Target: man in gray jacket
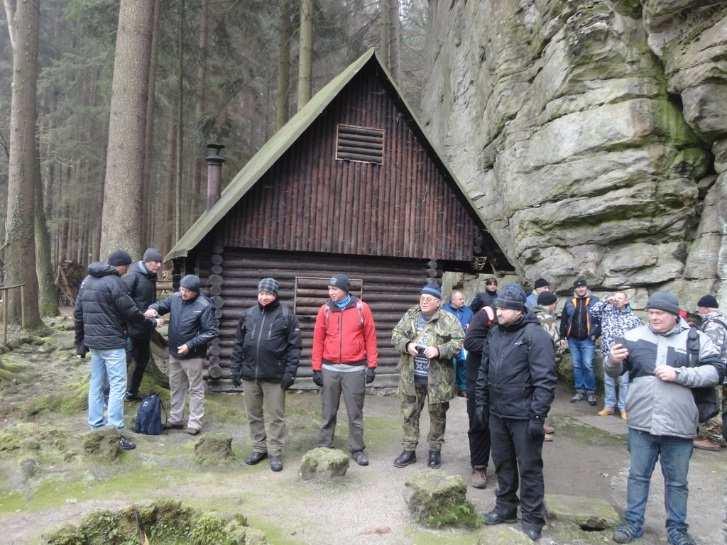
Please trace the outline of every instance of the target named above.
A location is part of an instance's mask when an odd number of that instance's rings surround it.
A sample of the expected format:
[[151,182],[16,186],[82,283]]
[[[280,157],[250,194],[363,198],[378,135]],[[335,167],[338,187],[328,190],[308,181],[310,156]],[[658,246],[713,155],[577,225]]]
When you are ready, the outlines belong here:
[[688,470],[698,423],[698,410],[691,389],[717,385],[725,370],[714,343],[704,334],[698,331],[699,349],[697,361],[691,361],[688,344],[689,326],[678,317],[679,305],[675,296],[666,292],[656,292],[649,299],[647,305],[649,323],[628,331],[612,345],[606,365],[606,372],[615,377],[624,372],[629,372],[631,384],[627,402],[629,437],[630,467],[627,488],[627,503],[622,524],[614,530],[613,539],[618,543],[628,543],[643,535],[644,514],[648,498],[651,475],[658,458],[664,475],[667,537],[669,545],[693,545],[694,541],[687,531]]

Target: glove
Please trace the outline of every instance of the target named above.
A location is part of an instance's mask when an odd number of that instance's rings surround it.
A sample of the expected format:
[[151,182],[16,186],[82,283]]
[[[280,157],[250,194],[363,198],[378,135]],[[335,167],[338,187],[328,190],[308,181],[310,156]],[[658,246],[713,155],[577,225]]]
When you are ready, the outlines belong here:
[[295,378],[288,374],[286,374],[282,377],[281,382],[281,387],[284,391],[285,390],[289,389],[293,384],[295,382]]
[[241,376],[239,373],[235,372],[232,376],[232,383],[234,386],[239,388],[241,385]]
[[85,359],[85,357],[88,351],[88,348],[83,344],[80,344],[76,345],[76,353],[77,357],[81,359]]
[[544,418],[541,416],[534,416],[529,420],[528,427],[528,433],[532,439],[540,441],[544,439],[545,434],[544,429]]
[[314,371],[313,374],[313,381],[318,387],[322,387],[323,385],[323,380],[322,375],[320,371]]
[[365,384],[371,384],[375,379],[375,368],[366,368]]

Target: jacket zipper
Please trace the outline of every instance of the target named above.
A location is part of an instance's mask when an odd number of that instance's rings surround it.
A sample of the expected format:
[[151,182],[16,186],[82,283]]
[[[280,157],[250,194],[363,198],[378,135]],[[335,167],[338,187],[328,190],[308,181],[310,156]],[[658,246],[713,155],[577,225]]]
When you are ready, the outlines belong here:
[[256,383],[258,379],[259,366],[260,356],[260,345],[264,328],[264,324],[266,316],[266,311],[263,307],[262,312],[262,320],[260,325],[256,347],[256,353],[255,376]]
[[342,309],[339,316],[339,363],[343,363],[342,360],[342,333],[343,311],[346,309]]

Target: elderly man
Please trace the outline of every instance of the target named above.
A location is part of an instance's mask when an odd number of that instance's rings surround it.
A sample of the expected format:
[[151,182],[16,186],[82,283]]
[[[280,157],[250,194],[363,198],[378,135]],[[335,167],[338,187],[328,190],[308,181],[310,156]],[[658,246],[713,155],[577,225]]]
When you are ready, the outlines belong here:
[[[641,321],[631,309],[627,295],[623,292],[616,292],[605,300],[597,301],[591,308],[591,315],[600,321],[601,327],[601,348],[604,362],[608,357],[609,351],[615,340],[622,337],[625,332],[642,325]],[[613,415],[618,407],[621,418],[627,421],[628,415],[625,407],[628,391],[628,374],[624,373],[615,379],[604,371],[604,407],[597,415],[604,416]],[[618,381],[618,392],[616,386],[616,381]]]
[[[244,381],[244,399],[254,451],[244,460],[247,465],[255,465],[269,456],[270,469],[275,472],[283,470],[282,453],[286,437],[286,428],[284,416],[286,391],[295,381],[300,354],[300,331],[296,317],[289,308],[278,300],[279,284],[274,278],[263,278],[258,285],[258,303],[242,313],[239,323],[232,358],[232,382],[239,387]],[[269,430],[269,440],[265,427],[266,419]],[[268,331],[263,336],[258,333]]]
[[[534,315],[527,313],[525,292],[518,284],[509,284],[495,301],[498,325],[490,333],[483,355],[475,388],[477,416],[482,420],[489,417],[492,457],[495,466],[498,483],[495,508],[484,516],[485,524],[491,525],[515,520],[519,503],[522,516],[521,525],[523,532],[533,540],[539,539],[545,522],[544,488],[542,452],[545,420],[553,400],[556,381],[554,347],[552,340]],[[520,487],[520,499],[516,494]]]
[[181,279],[179,292],[173,294],[162,301],[152,304],[145,314],[148,318],[170,313],[169,334],[169,374],[171,405],[167,429],[184,429],[183,416],[186,397],[189,393],[189,414],[185,432],[193,436],[200,432],[204,415],[204,394],[203,367],[208,343],[218,335],[217,322],[213,303],[201,293],[201,283],[199,277],[189,274]]
[[[142,260],[132,264],[129,270],[123,278],[130,296],[134,301],[140,311],[145,312],[150,305],[156,301],[156,289],[157,275],[162,265],[162,257],[160,251],[154,248],[146,248]],[[150,342],[153,329],[145,324],[130,324],[128,330],[130,348],[126,359],[134,359],[134,370],[128,385],[126,396],[126,401],[139,400],[139,390],[145,369],[150,359]]]
[[[451,294],[449,303],[443,305],[442,308],[457,317],[463,329],[466,333],[470,323],[473,317],[473,313],[469,307],[465,305],[465,299],[463,293],[458,290],[454,290]],[[466,363],[467,353],[464,347],[454,358],[456,381],[456,395],[463,397],[466,395],[467,387],[467,370]]]
[[[87,350],[91,351],[91,374],[88,398],[88,423],[91,428],[104,426],[104,386],[107,380],[110,386],[106,424],[119,429],[124,428],[124,397],[126,390],[126,340],[125,329],[127,324],[133,324],[145,329],[155,327],[156,321],[146,319],[128,294],[120,275],[125,273],[132,260],[126,252],[120,250],[111,254],[106,263],[92,263],[88,268],[89,275],[83,280],[76,300],[74,312],[77,355],[84,358]],[[128,450],[135,448],[134,443],[122,436],[119,442],[121,449]]]
[[348,444],[351,455],[358,465],[366,466],[370,463],[364,445],[363,412],[366,385],[374,381],[378,358],[375,322],[369,306],[350,293],[350,282],[348,276],[341,273],[330,278],[328,284],[329,301],[322,305],[316,317],[311,358],[314,383],[321,388],[322,410],[322,423],[319,438],[319,446],[332,449],[341,394],[346,405],[349,424],[349,439]]
[[574,382],[576,392],[571,399],[572,403],[585,400],[592,406],[597,406],[596,389],[596,381],[593,369],[593,359],[596,339],[600,334],[600,326],[598,320],[591,315],[591,308],[599,299],[591,294],[585,278],[578,278],[574,284],[573,297],[567,300],[562,313],[560,330],[561,338],[566,339],[571,354]]
[[458,320],[452,314],[440,311],[441,299],[441,290],[438,284],[431,282],[422,287],[418,305],[410,308],[393,329],[392,342],[395,349],[400,352],[400,374],[398,392],[401,398],[401,411],[403,422],[402,452],[394,461],[394,467],[404,467],[416,462],[416,449],[419,437],[419,419],[426,399],[430,418],[428,466],[432,468],[441,468],[441,448],[443,443],[446,423],[446,412],[454,395],[454,371],[451,360],[463,347],[464,332]]
[[669,545],[693,545],[694,541],[687,531],[688,470],[698,423],[698,409],[692,389],[717,385],[724,373],[724,365],[715,346],[707,335],[689,327],[678,317],[679,307],[677,298],[669,292],[656,292],[647,300],[648,324],[627,331],[621,339],[615,341],[611,347],[605,369],[613,377],[629,372],[631,380],[627,408],[628,414],[630,465],[627,487],[627,503],[622,524],[614,530],[613,539],[618,543],[628,543],[643,535],[644,516],[649,494],[649,484],[656,461],[660,459],[665,488],[666,526]]

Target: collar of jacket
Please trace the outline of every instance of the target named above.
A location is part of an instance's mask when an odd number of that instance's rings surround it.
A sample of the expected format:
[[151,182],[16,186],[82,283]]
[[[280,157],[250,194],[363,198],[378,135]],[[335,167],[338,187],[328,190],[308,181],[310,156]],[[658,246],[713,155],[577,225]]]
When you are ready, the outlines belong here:
[[270,312],[274,310],[280,306],[280,303],[278,298],[276,296],[276,299],[267,305],[263,306],[258,302],[258,307],[261,312]]
[[657,332],[652,328],[651,324],[647,324],[648,328],[654,335],[667,337],[678,334],[689,328],[688,324],[681,318],[679,318],[675,326],[670,330],[664,333]]
[[327,304],[332,312],[342,312],[345,310],[356,307],[358,300],[355,296],[351,295],[351,299],[346,307],[340,309],[336,304],[336,303],[329,299]]

